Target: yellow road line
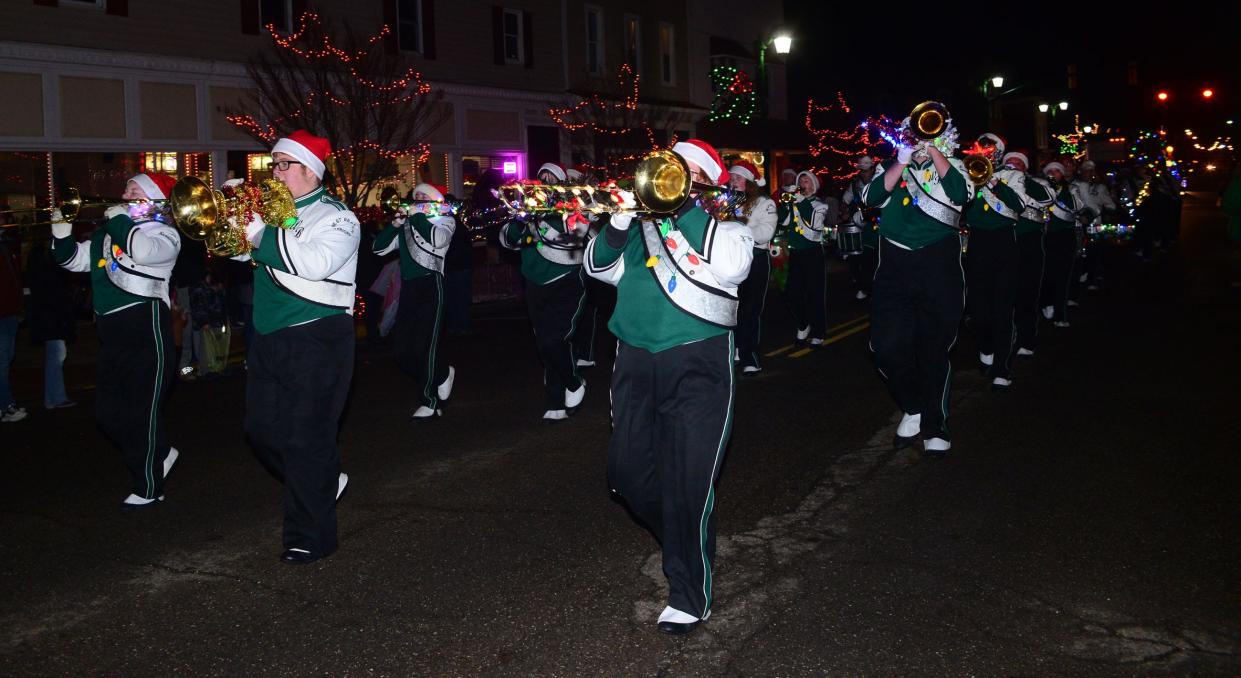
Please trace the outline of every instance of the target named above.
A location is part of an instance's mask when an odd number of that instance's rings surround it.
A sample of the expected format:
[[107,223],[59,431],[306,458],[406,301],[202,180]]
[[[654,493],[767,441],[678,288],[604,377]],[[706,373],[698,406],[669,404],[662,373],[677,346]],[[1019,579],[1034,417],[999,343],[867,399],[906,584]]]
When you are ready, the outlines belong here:
[[[868,319],[870,315],[862,315],[832,327],[827,330],[829,334]],[[791,344],[779,348],[763,355],[768,358],[780,355],[793,349],[795,345]],[[789,357],[799,357],[808,353],[811,349],[803,349],[789,355]]]
[[[816,348],[829,345],[866,329],[869,327],[869,321],[862,324],[839,333],[826,339],[823,344]],[[790,358],[798,358],[813,352],[814,348],[806,348],[789,355]]]

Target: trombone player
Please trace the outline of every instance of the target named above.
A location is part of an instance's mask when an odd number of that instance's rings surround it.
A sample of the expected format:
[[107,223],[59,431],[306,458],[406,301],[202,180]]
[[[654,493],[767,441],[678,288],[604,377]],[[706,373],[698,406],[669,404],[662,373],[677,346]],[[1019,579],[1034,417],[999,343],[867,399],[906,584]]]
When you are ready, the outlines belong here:
[[897,145],[895,162],[863,189],[863,201],[866,206],[881,207],[879,263],[873,283],[871,310],[871,345],[877,365],[903,415],[894,440],[895,448],[907,447],[921,438],[927,455],[945,456],[952,444],[947,422],[950,393],[951,367],[948,354],[956,339],[964,303],[964,284],[961,260],[960,216],[972,190],[963,162],[950,157],[956,149],[956,131],[943,106],[929,101],[918,106],[902,124],[902,143]]
[[617,304],[608,327],[619,340],[611,387],[613,430],[608,456],[608,483],[613,492],[654,535],[662,546],[663,570],[669,582],[669,600],[657,623],[662,633],[688,634],[710,615],[713,596],[712,573],[715,545],[714,488],[732,425],[734,385],[734,331],[738,310],[737,287],[746,279],[753,256],[753,236],[742,223],[720,220],[697,204],[698,187],[718,188],[728,183],[728,171],[714,147],[692,138],[645,159],[637,172],[635,190],[650,214],[639,219],[632,194],[624,194],[625,200],[604,231],[587,245],[584,267],[589,275],[617,287]]
[[175,356],[170,321],[169,281],[181,246],[179,233],[153,201],[165,201],[170,195],[176,179],[166,174],[142,173],[128,179],[121,203],[108,207],[104,214],[107,221],[84,242],[74,242],[71,225],[57,208],[52,214],[53,254],[55,261],[68,271],[90,274],[93,307],[100,346],[97,362],[96,419],[101,430],[120,450],[131,479],[131,492],[121,503],[123,510],[150,508],[164,499],[164,482],[180,453],[169,444],[163,409],[174,377]]

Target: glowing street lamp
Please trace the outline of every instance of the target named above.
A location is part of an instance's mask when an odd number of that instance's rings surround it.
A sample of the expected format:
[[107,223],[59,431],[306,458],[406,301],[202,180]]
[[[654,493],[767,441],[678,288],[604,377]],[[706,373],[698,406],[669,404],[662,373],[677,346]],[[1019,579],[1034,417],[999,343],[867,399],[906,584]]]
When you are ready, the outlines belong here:
[[1070,104],[1066,101],[1061,101],[1058,105],[1059,110],[1064,111],[1068,109]]
[[1040,113],[1047,113],[1049,110],[1049,105],[1045,103],[1042,103],[1037,106]]
[[998,75],[991,78],[991,83],[993,87],[998,89],[1002,87],[1004,82],[1004,77]]

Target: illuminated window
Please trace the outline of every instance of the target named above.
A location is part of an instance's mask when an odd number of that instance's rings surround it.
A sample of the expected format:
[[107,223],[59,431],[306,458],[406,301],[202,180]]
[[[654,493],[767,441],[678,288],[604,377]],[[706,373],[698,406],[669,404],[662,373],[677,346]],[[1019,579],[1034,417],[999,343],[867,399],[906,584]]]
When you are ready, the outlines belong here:
[[272,159],[270,154],[260,153],[247,154],[247,182],[252,182],[259,178],[266,178],[271,176],[271,169]]
[[148,172],[174,174],[178,172],[178,160],[176,152],[147,152],[141,154],[141,164],[144,172]]
[[660,68],[660,76],[661,84],[668,86],[676,85],[675,42],[674,27],[670,24],[661,22],[659,28]]
[[625,15],[625,59],[633,68],[635,73],[641,74],[642,70],[641,47],[640,21],[639,17],[632,15]]

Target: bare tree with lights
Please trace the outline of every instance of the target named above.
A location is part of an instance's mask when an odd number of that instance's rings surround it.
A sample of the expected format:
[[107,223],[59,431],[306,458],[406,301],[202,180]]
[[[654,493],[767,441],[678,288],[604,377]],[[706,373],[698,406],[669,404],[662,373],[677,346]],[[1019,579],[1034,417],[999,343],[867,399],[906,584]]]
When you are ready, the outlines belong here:
[[448,118],[448,109],[441,104],[442,93],[434,92],[410,63],[385,44],[394,36],[386,24],[375,36],[363,37],[346,23],[335,26],[316,13],[306,12],[300,17],[298,30],[286,36],[278,34],[272,24],[265,27],[273,41],[269,47],[248,61],[247,70],[257,93],[244,110],[228,110],[227,120],[265,146],[299,128],[330,139],[334,153],[329,164],[328,188],[350,207],[357,207],[387,178],[397,173],[397,158],[409,156],[422,163],[430,149],[425,139]]

